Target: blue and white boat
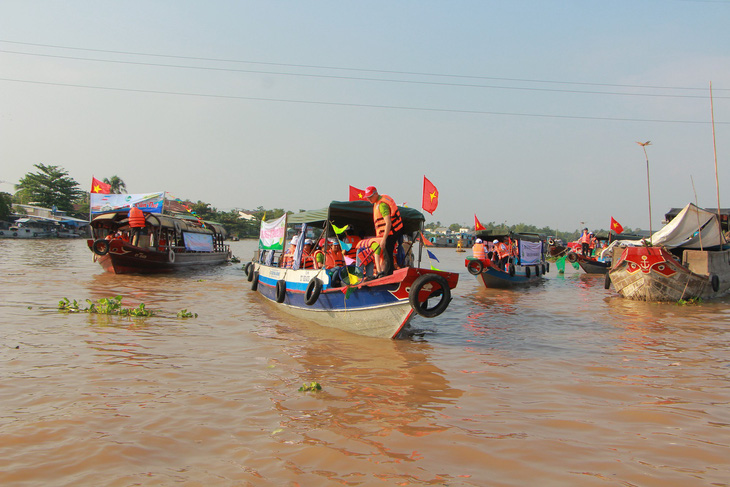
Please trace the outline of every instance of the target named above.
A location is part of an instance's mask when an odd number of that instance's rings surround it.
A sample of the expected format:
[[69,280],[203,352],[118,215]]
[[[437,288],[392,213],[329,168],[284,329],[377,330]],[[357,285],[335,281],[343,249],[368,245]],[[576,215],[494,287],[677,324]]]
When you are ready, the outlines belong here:
[[[412,208],[399,207],[404,226],[404,239],[398,261],[398,267],[392,275],[368,280],[363,278],[364,270],[352,263],[342,267],[327,269],[280,268],[277,262],[282,256],[284,243],[292,230],[300,236],[294,262],[299,262],[303,240],[311,237],[315,243],[322,242],[326,253],[329,240],[338,238],[342,248],[347,252],[351,236],[375,235],[371,204],[365,201],[339,202],[333,200],[327,208],[287,215],[272,223],[262,223],[259,247],[252,261],[246,264],[245,270],[252,289],[287,313],[327,326],[366,336],[394,338],[404,333],[407,326],[416,315],[428,318],[436,317],[445,311],[451,301],[451,290],[457,286],[458,273],[421,268],[414,264],[415,259],[412,244],[421,238],[425,219],[422,213]],[[422,250],[419,244],[418,261]]]
[[466,257],[465,264],[468,272],[473,275],[488,288],[508,288],[540,282],[549,270],[549,264],[546,259],[548,248],[547,242],[542,235],[529,233],[512,233],[505,235],[492,235],[484,233],[476,236],[487,242],[492,242],[494,238],[506,242],[512,250],[504,269],[497,265],[493,250],[488,252],[485,258]]

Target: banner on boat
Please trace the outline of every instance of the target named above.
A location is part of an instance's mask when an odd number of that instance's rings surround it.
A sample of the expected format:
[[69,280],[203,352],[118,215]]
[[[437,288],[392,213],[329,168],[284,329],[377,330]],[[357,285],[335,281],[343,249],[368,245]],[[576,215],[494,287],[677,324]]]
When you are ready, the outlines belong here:
[[208,234],[203,234],[187,232],[183,232],[183,238],[186,250],[190,251],[213,252],[214,248],[213,236]]
[[275,250],[283,250],[283,245],[285,237],[286,215],[285,215],[274,221],[270,222],[261,221],[259,247],[260,249]]
[[542,246],[542,242],[535,242],[524,240],[520,240],[520,261],[521,265],[529,265],[541,263]]
[[164,192],[156,192],[158,193],[134,194],[112,194],[90,193],[90,213],[95,214],[119,210],[128,209],[132,206],[136,206],[145,212],[152,213],[162,213],[164,198]]

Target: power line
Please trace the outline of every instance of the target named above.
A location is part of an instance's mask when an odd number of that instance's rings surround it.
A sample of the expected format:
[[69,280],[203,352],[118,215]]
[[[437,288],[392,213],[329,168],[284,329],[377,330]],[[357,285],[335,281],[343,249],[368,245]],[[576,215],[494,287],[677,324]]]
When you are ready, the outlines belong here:
[[[704,121],[647,119],[638,119],[611,117],[580,116],[528,113],[521,113],[438,108],[367,104],[288,99],[269,98],[184,92],[110,87],[37,81],[5,78],[0,78],[1,81],[72,88],[90,89],[108,91],[126,92],[198,97],[208,98],[287,103],[332,106],[415,111],[485,115],[563,119],[638,122],[687,124],[703,125],[711,123]],[[721,122],[715,121],[716,124],[730,124],[730,122]]]
[[[230,59],[174,55],[125,51],[84,48],[56,45],[21,42],[0,39],[0,43],[13,44],[58,49],[103,53],[201,61],[234,63],[312,69],[320,69],[387,74],[440,77],[464,79],[502,81],[551,84],[593,86],[669,90],[700,91],[706,91],[706,88],[619,84],[566,81],[465,75],[421,72],[356,68],[319,65],[293,64]],[[96,59],[81,58],[8,51],[0,51],[20,54],[106,62],[113,62],[156,66],[177,67],[192,69],[205,69],[225,71],[239,71],[234,69],[167,65],[151,63],[143,63]],[[267,74],[280,74],[296,76],[306,76],[298,73],[259,72]],[[408,82],[430,84],[442,84],[434,82],[419,82],[404,80],[391,80],[395,82]],[[370,78],[353,78],[341,77],[345,79],[361,79],[373,81],[392,81]],[[337,77],[322,75],[307,75],[318,77]],[[715,91],[729,91],[726,89],[715,89]],[[480,85],[462,85],[465,86],[480,87]],[[257,71],[241,71],[246,72],[260,73]],[[660,95],[646,95],[650,96],[662,96]]]

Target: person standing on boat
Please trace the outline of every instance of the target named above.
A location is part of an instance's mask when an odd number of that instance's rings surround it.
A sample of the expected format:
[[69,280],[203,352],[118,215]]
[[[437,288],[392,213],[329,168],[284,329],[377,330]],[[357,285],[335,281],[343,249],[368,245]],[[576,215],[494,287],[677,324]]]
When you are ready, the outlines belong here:
[[579,242],[581,245],[581,249],[582,255],[586,257],[590,255],[590,235],[587,228],[584,228],[581,237],[579,238]]
[[473,257],[482,260],[486,260],[486,249],[482,239],[481,238],[477,238],[474,245],[472,249],[473,251]]
[[140,234],[145,227],[146,223],[144,214],[141,209],[135,206],[132,206],[129,211],[129,224],[132,233],[132,237],[131,244],[137,247]]
[[497,267],[501,270],[505,270],[508,261],[510,256],[510,250],[506,244],[497,239],[496,238],[493,242],[495,250],[498,256]]
[[394,251],[396,243],[402,240],[403,232],[403,224],[400,213],[396,204],[390,196],[386,195],[380,195],[374,186],[368,186],[365,192],[365,196],[368,201],[373,204],[373,216],[376,232],[376,236],[379,240],[379,244],[382,252],[383,264],[382,274],[385,276],[392,274],[394,269]]

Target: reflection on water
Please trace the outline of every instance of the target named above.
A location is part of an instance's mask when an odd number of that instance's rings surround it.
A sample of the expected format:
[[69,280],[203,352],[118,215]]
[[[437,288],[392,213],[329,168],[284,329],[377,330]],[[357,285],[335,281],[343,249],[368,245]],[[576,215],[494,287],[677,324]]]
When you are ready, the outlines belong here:
[[[1,242],[3,279],[0,283],[0,355],[4,377],[0,387],[1,485],[533,485],[538,478],[545,485],[728,485],[728,436],[730,297],[693,307],[628,301],[603,288],[603,278],[567,268],[563,276],[552,269],[544,283],[517,291],[484,289],[463,267],[463,257],[449,249],[433,249],[441,269],[462,272],[449,309],[436,319],[415,318],[416,337],[393,341],[356,336],[290,317],[249,289],[240,264],[198,269],[179,274],[156,276],[118,276],[103,272],[82,241]],[[58,299],[96,300],[121,294],[125,308],[144,304],[158,315],[141,319],[56,312]],[[234,254],[247,260],[257,242],[232,242]],[[300,385],[314,381],[323,385],[320,392],[299,392]],[[176,318],[182,308],[199,314],[195,319]]]

